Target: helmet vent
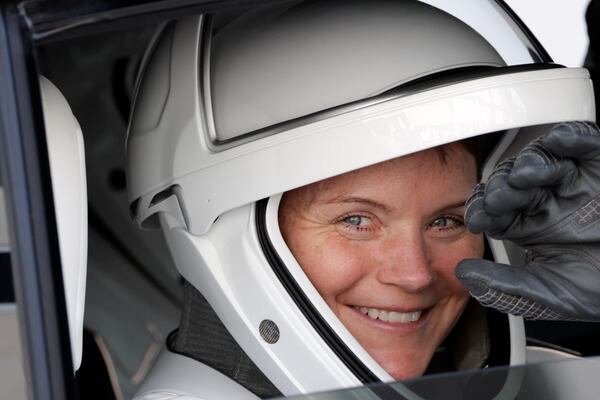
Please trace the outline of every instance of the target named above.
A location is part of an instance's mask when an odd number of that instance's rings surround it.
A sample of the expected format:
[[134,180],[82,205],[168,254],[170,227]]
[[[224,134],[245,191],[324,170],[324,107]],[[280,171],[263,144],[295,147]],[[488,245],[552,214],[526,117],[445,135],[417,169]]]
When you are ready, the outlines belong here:
[[280,333],[279,329],[276,323],[268,319],[266,319],[260,322],[259,328],[259,332],[261,336],[267,343],[272,344],[276,343],[279,339]]

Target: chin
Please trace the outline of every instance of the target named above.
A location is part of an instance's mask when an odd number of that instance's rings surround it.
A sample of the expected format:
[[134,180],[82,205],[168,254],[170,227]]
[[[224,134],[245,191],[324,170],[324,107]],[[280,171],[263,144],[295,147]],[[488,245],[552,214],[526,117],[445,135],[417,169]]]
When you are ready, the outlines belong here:
[[412,368],[406,369],[401,369],[394,371],[387,371],[392,377],[395,381],[406,380],[420,377],[424,374],[426,367],[416,369]]
[[[381,361],[377,360],[382,367],[387,371],[394,380],[406,380],[421,377],[424,373],[430,360],[429,356],[426,361],[422,358],[418,360],[419,354],[414,357],[403,357],[396,359],[389,359]],[[422,353],[420,357],[424,356]]]

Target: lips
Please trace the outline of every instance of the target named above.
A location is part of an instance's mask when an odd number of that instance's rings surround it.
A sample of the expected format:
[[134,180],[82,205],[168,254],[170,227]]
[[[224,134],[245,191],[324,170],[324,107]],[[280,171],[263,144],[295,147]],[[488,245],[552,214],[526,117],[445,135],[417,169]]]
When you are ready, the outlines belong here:
[[396,323],[409,323],[418,321],[421,317],[423,310],[418,310],[410,312],[399,312],[386,310],[382,309],[354,306],[353,308],[363,314],[375,320],[380,320],[385,322]]

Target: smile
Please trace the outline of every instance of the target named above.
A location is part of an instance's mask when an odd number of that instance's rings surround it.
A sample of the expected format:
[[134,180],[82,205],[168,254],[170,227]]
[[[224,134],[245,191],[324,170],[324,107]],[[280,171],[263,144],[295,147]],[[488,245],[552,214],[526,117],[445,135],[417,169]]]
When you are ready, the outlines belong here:
[[361,307],[354,306],[354,310],[355,309],[363,314],[368,316],[372,319],[377,319],[385,322],[396,323],[407,323],[414,322],[418,321],[422,314],[422,310],[411,312],[404,313],[373,308]]

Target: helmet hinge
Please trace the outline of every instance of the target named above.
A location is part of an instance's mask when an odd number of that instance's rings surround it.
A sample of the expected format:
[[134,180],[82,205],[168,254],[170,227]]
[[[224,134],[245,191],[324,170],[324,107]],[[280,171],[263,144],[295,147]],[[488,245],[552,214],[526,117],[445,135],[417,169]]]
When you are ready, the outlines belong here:
[[137,208],[134,219],[142,229],[160,229],[160,223],[158,217],[159,213],[163,215],[163,221],[168,224],[168,228],[175,228],[179,227],[187,229],[189,225],[187,221],[186,214],[181,197],[181,189],[179,185],[173,185],[168,188],[155,194],[152,198],[150,195],[139,198],[135,203]]

